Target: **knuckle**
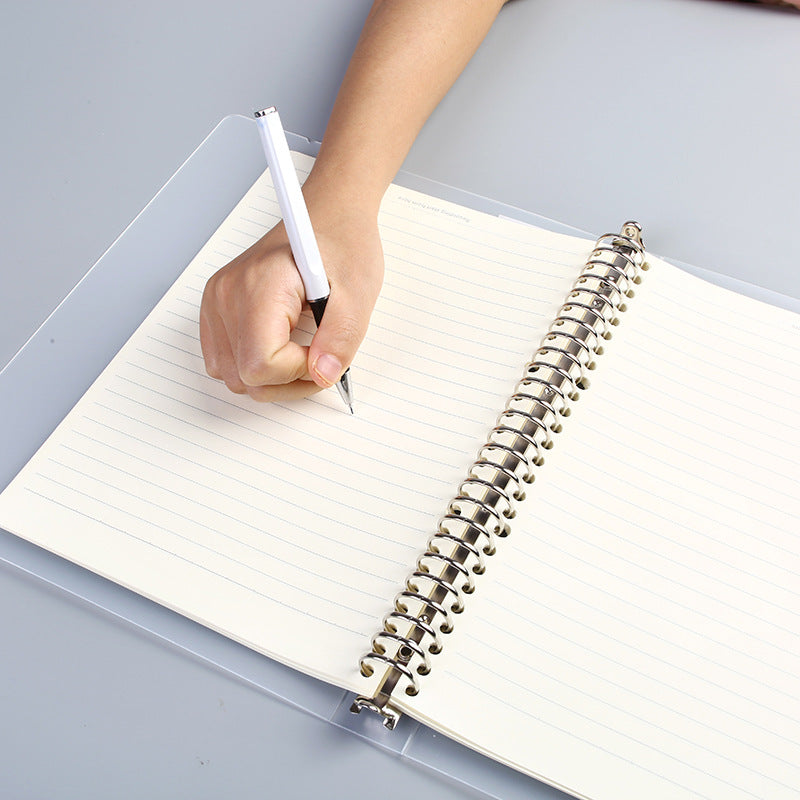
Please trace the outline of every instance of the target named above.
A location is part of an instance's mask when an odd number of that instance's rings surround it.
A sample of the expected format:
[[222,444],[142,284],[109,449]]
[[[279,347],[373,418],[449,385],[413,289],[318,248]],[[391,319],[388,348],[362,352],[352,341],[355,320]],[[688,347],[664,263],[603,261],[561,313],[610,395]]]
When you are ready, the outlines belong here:
[[218,380],[222,378],[222,372],[217,361],[212,357],[207,356],[205,359],[205,368],[208,375],[212,378]]
[[276,382],[275,370],[269,360],[261,354],[247,357],[240,361],[238,369],[239,377],[243,385],[249,387],[254,387],[266,385]]
[[209,282],[208,287],[214,302],[217,308],[225,308],[231,292],[230,282],[231,284],[230,271],[223,270],[215,274]]
[[247,363],[239,365],[239,376],[243,384],[248,387],[254,387],[262,385],[268,382],[264,379],[266,371],[257,363]]

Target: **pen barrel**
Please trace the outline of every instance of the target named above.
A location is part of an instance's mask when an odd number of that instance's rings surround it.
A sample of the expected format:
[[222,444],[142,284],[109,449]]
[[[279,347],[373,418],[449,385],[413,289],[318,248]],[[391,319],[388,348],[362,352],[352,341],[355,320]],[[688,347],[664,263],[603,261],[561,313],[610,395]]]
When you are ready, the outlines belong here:
[[309,302],[328,296],[330,291],[329,285],[311,222],[278,112],[274,109],[269,109],[256,115],[256,120],[293,255],[304,285],[306,298]]

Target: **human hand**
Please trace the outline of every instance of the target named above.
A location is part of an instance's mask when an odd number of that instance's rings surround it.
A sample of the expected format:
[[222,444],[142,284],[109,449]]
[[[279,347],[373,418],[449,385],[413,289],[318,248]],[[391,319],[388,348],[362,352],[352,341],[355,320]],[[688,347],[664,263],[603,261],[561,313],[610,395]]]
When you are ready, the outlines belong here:
[[306,194],[306,200],[331,289],[323,319],[308,348],[292,340],[291,334],[298,324],[305,303],[304,288],[282,223],[210,278],[204,291],[200,311],[200,341],[207,372],[212,377],[222,380],[231,391],[262,401],[297,399],[334,385],[353,359],[365,333],[383,279],[383,255],[374,214],[347,208],[338,198]]

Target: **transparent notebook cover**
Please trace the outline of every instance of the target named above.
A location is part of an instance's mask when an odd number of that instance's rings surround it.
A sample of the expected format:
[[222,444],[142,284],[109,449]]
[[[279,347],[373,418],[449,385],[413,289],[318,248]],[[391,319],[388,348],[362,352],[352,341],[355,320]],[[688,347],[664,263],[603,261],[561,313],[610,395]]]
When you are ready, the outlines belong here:
[[[236,115],[225,118],[193,153],[0,373],[0,440],[4,443],[0,474],[0,489],[4,488],[50,434],[202,246],[266,166],[253,120]],[[334,725],[408,761],[447,776],[486,797],[519,798],[562,798],[566,795],[472,751],[405,717],[393,732],[384,728],[376,715],[350,713],[351,694],[279,664],[142,597],[3,531],[0,535],[0,559],[34,580],[49,584],[244,682]],[[495,215],[553,230],[594,239],[601,231],[588,233],[549,219],[407,173],[399,174],[396,183]],[[734,290],[800,312],[800,300],[673,261],[693,273]],[[290,148],[314,156],[319,143],[288,133]],[[610,228],[622,221],[609,220]]]

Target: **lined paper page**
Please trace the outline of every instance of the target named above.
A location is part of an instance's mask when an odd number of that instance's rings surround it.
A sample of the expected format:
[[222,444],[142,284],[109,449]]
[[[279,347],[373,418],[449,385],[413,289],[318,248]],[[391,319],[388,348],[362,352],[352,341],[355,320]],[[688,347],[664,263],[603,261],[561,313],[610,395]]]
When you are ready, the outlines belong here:
[[417,712],[487,752],[582,797],[603,800],[634,798],[797,798],[800,791],[800,536],[800,369],[800,317],[710,285],[656,260],[593,374],[593,384],[576,405],[502,545],[467,605],[468,623],[455,633],[413,705]]
[[[398,188],[389,191],[380,218],[386,258],[386,283],[368,335],[352,369],[356,395],[356,417],[345,413],[334,390],[305,401],[264,405],[235,395],[205,374],[198,338],[198,307],[206,279],[274,225],[279,212],[267,173],[256,184],[72,412],[0,498],[0,526],[278,659],[343,687],[364,690],[357,663],[445,506],[585,256],[586,242],[520,226]],[[301,176],[308,173],[310,158],[296,157]]]

